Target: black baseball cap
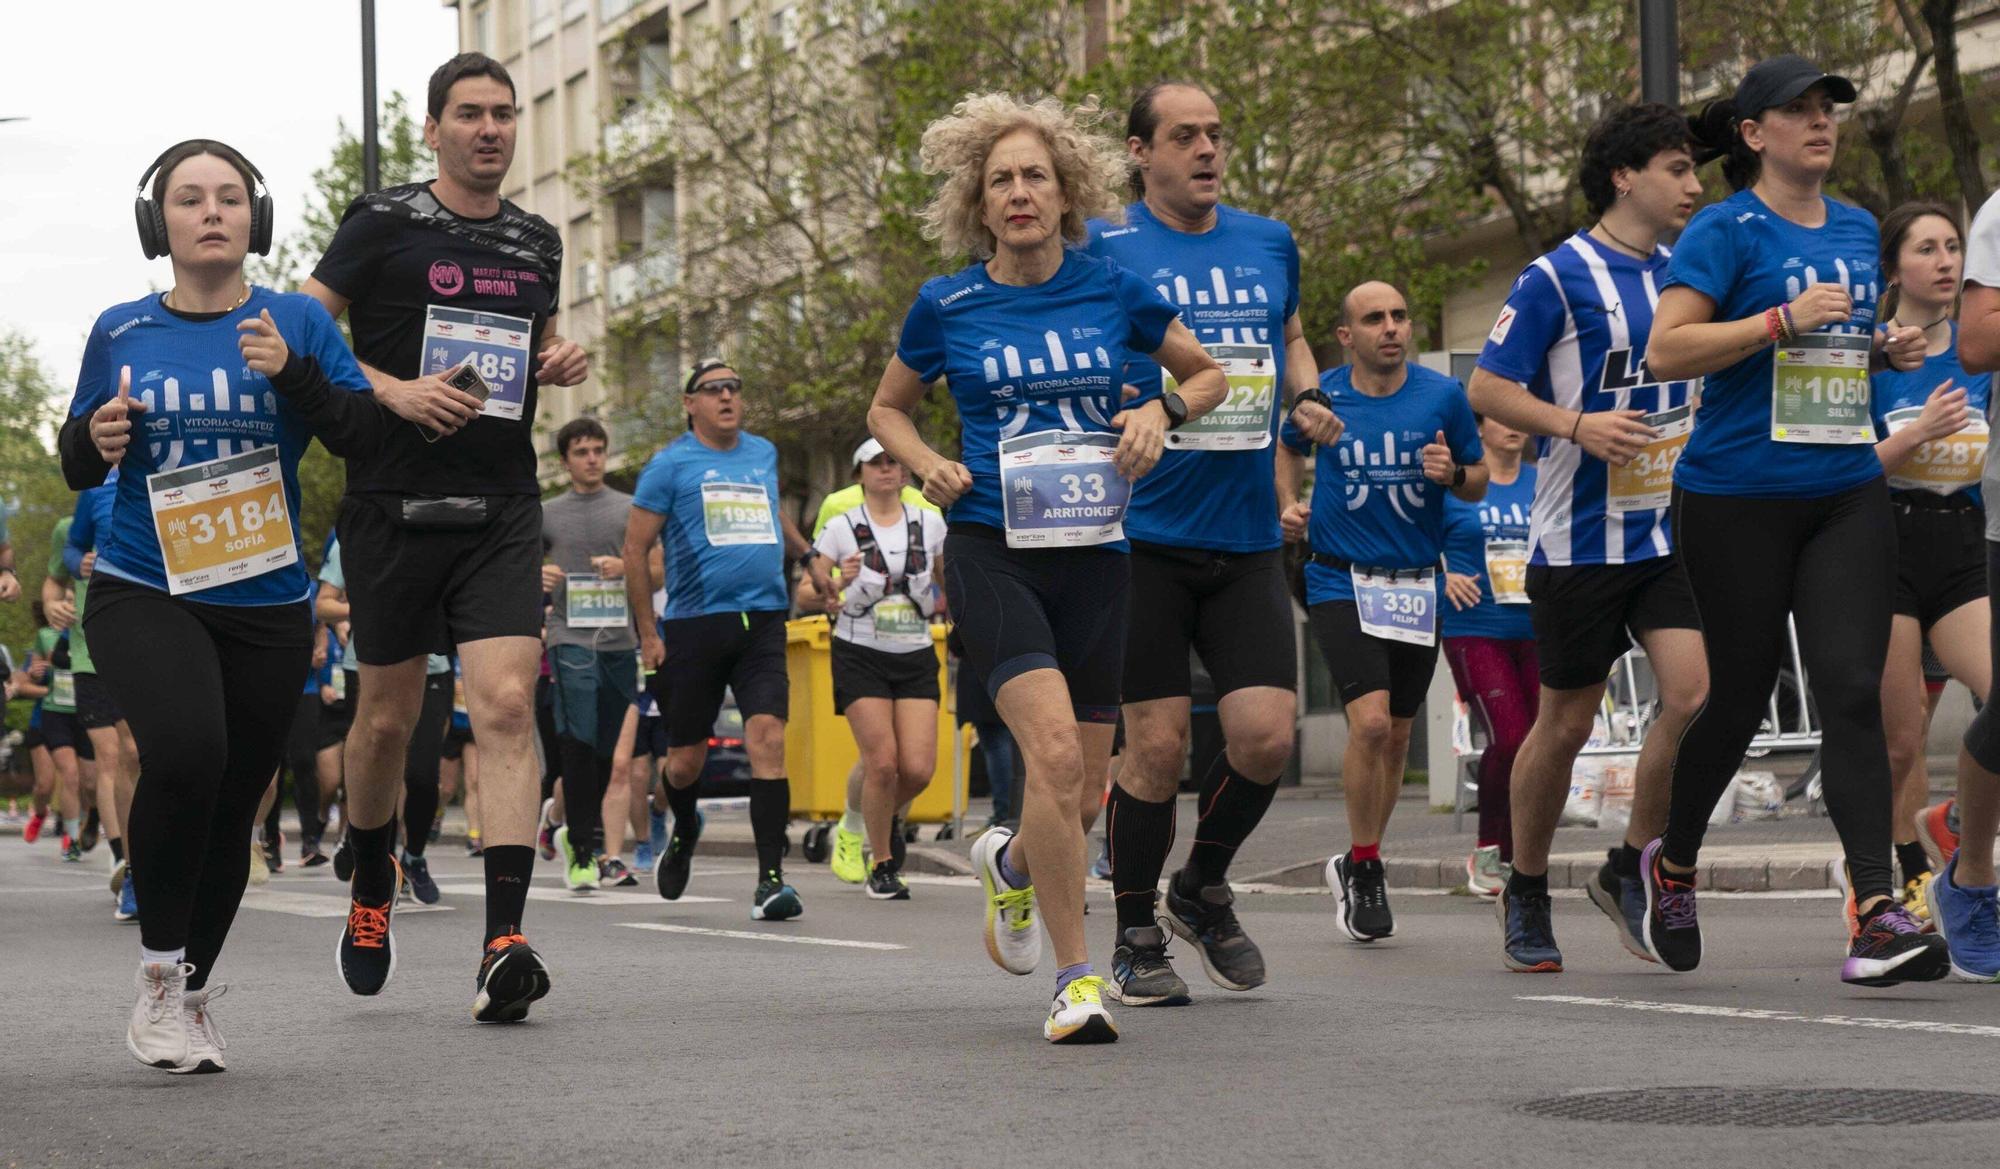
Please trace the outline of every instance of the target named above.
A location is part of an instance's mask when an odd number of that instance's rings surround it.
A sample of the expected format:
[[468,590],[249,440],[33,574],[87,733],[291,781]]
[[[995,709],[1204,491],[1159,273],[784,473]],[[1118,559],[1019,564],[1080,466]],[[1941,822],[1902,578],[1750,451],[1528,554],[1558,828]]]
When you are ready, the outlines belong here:
[[709,357],[698,362],[689,373],[684,386],[684,395],[693,395],[697,382],[706,374],[718,369],[731,368],[727,362],[718,357]]
[[1733,104],[1738,117],[1753,118],[1769,109],[1787,104],[1816,84],[1824,84],[1827,94],[1836,102],[1851,103],[1857,100],[1857,87],[1845,77],[1824,72],[1801,56],[1786,54],[1759,62],[1744,75],[1735,92]]

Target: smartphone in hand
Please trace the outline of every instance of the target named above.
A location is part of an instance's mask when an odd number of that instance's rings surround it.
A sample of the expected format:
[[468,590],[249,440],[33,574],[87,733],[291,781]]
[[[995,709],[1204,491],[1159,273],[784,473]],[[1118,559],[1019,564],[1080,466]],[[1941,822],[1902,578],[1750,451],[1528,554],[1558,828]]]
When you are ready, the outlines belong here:
[[[460,365],[443,376],[447,384],[477,398],[483,403],[491,396],[491,387],[470,363]],[[428,426],[417,424],[426,441],[434,443],[443,437],[441,433]]]

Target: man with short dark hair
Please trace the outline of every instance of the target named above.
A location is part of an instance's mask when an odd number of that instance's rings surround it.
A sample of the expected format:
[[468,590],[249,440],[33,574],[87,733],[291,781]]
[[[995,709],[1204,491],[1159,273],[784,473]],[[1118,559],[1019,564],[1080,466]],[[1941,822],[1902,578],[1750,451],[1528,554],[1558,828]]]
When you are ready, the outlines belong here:
[[605,485],[606,432],[597,420],[583,416],[564,425],[556,435],[556,449],[571,482],[570,490],[543,503],[543,589],[552,599],[546,630],[567,823],[554,834],[569,889],[580,894],[605,885],[635,884],[616,854],[600,858],[604,832],[600,813],[625,712],[637,698],[636,640],[628,616],[621,551],[632,497]]
[[480,53],[448,60],[431,78],[424,140],[438,154],[438,178],[361,196],[351,206],[305,289],[335,315],[348,314],[355,350],[381,404],[404,421],[389,426],[380,449],[348,461],[348,492],[338,516],[362,687],[346,752],[348,807],[356,864],[338,966],[355,994],[378,994],[393,970],[392,916],[396,876],[390,851],[402,759],[419,709],[427,654],[456,648],[462,663],[471,723],[481,745],[487,916],[473,1017],[481,1021],[518,1021],[549,988],[549,969],[519,931],[532,872],[538,789],[532,701],[542,648],[542,518],[532,433],[540,383],[575,386],[588,374],[588,356],[555,329],[562,247],[554,227],[499,196],[516,144],[516,97],[506,69]]

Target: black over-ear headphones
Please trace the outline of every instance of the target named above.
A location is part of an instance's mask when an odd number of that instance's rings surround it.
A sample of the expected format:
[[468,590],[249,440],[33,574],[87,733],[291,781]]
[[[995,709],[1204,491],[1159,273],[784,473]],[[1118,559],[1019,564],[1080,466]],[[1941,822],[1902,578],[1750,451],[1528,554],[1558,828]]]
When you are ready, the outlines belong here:
[[[147,169],[139,181],[135,207],[135,216],[142,249],[148,260],[168,254],[169,250],[167,232],[162,207],[147,194],[147,185],[169,156],[179,149],[192,143],[209,143],[215,140],[193,139],[176,143],[162,152]],[[272,243],[274,217],[271,197],[261,171],[243,155],[218,141],[249,169],[257,182],[251,205],[251,233],[249,251],[268,256]]]

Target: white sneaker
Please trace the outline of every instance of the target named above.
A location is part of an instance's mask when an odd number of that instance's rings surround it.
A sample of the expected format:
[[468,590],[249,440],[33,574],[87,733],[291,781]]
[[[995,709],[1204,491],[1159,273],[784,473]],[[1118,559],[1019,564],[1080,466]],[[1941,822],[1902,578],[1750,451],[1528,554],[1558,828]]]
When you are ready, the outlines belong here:
[[129,1016],[127,1047],[139,1061],[153,1067],[177,1069],[188,1061],[190,1042],[185,1017],[186,978],[195,971],[191,964],[141,963],[135,981],[140,995]]
[[987,831],[976,840],[971,851],[971,859],[986,895],[985,924],[985,945],[990,958],[1004,970],[1017,975],[1031,974],[1040,960],[1042,948],[1042,931],[1035,909],[1033,885],[1018,889],[1012,888],[1001,874],[998,859],[1002,850],[1015,834],[1006,828],[996,827]]
[[109,873],[109,886],[112,896],[116,899],[121,896],[125,877],[128,870],[128,862],[121,859],[113,861]]
[[1497,898],[1505,886],[1512,867],[1501,860],[1499,845],[1479,846],[1467,857],[1467,890],[1476,896],[1487,899]]
[[253,886],[260,886],[268,884],[270,877],[269,869],[262,850],[254,839],[249,844],[251,861],[248,876],[248,883]]
[[1072,980],[1055,999],[1043,1029],[1045,1038],[1053,1043],[1066,1044],[1108,1043],[1117,1041],[1118,1034],[1110,1014],[1101,1003],[1105,980],[1093,974]]
[[188,1044],[187,1057],[182,1064],[171,1069],[174,1074],[203,1074],[226,1071],[222,1053],[226,1045],[210,1007],[213,1000],[222,996],[227,991],[227,984],[217,984],[203,989],[186,991],[183,1000],[183,1016]]

